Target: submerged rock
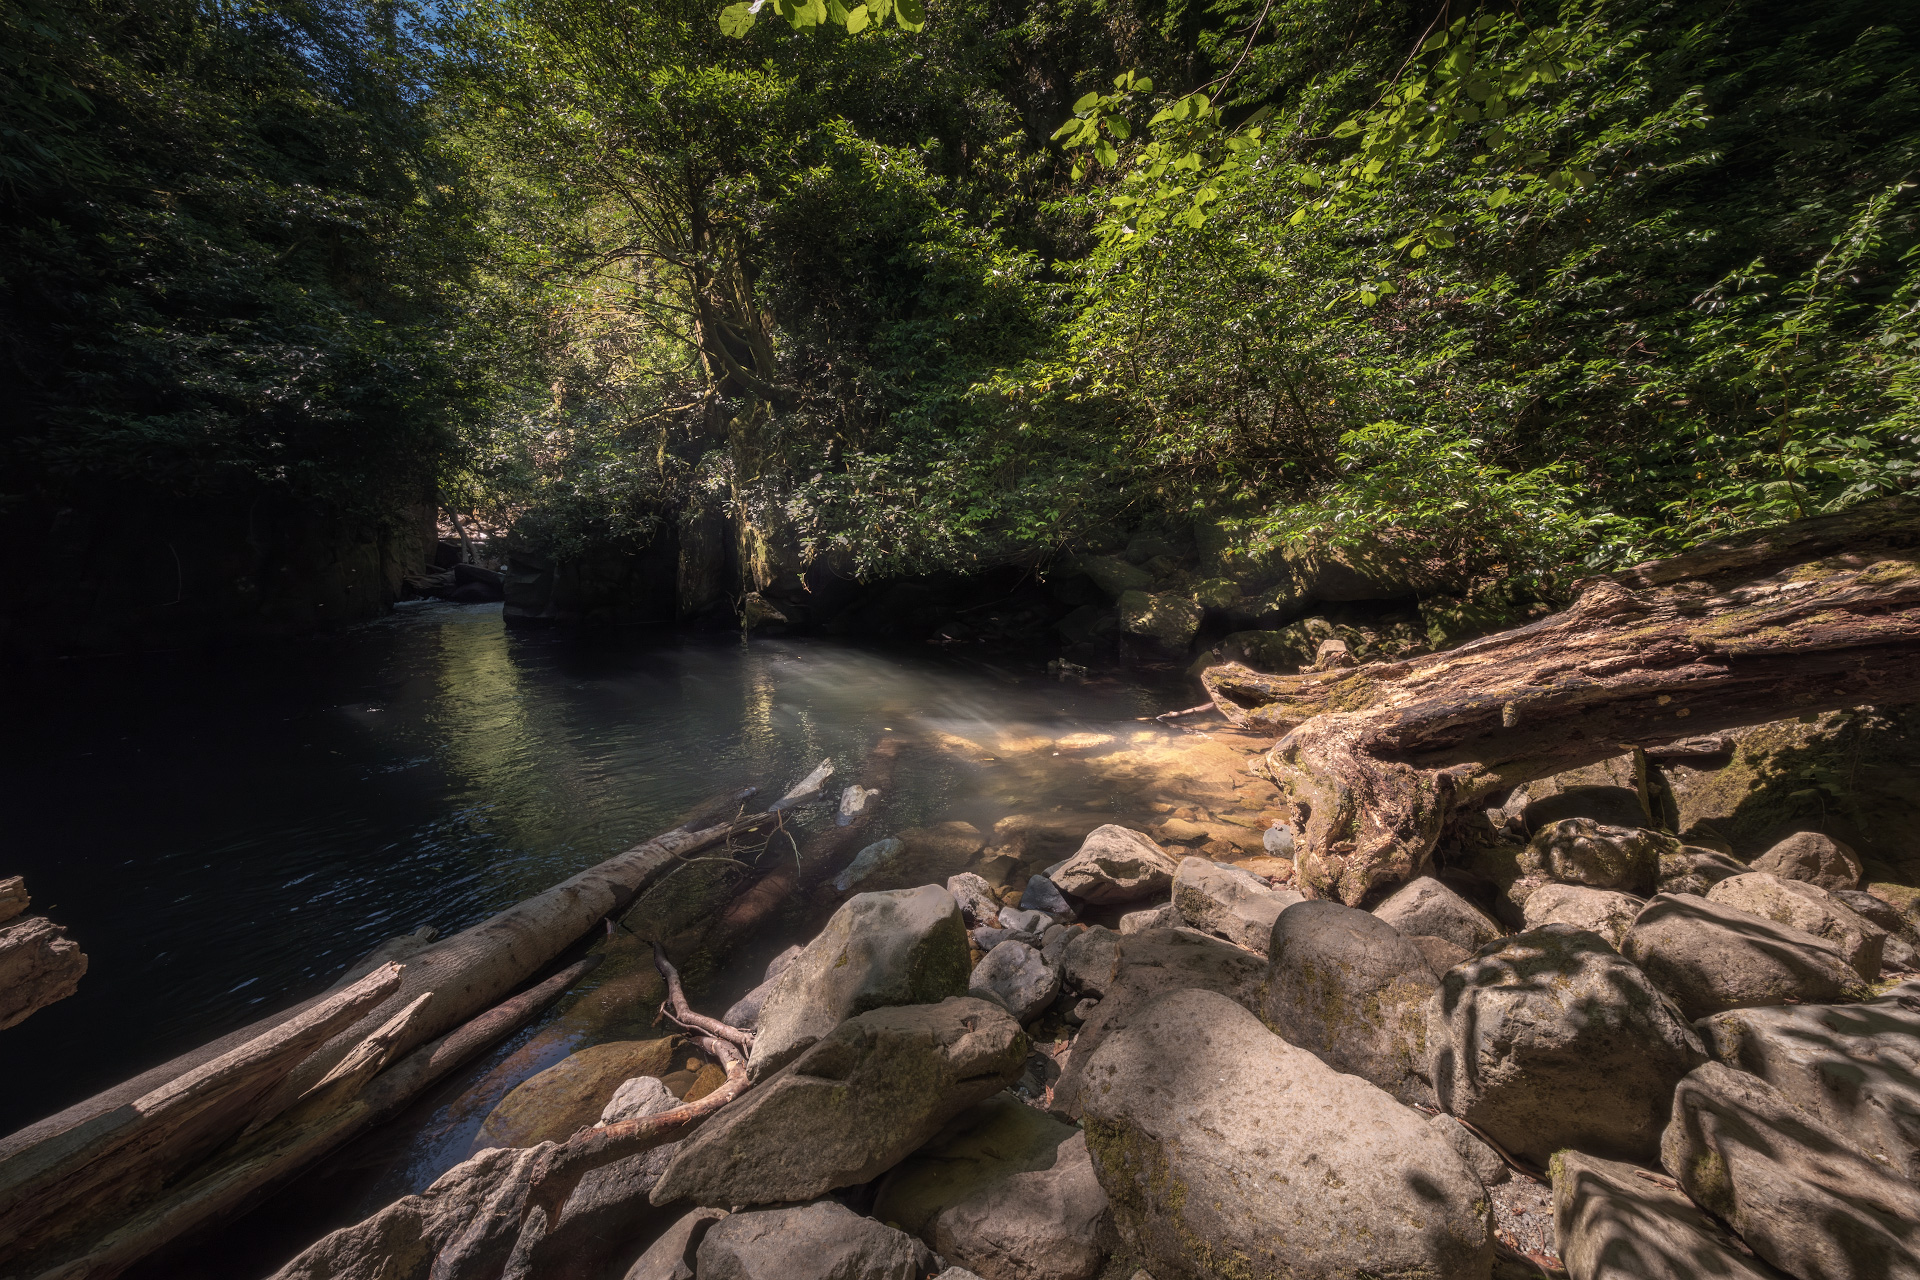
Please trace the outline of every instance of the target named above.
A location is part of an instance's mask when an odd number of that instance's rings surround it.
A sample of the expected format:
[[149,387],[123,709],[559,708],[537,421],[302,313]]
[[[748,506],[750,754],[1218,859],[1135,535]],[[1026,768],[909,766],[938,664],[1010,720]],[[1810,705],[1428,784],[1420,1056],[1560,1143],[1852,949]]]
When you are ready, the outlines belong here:
[[1334,1069],[1364,1078],[1405,1103],[1431,1104],[1432,1094],[1427,1082],[1427,1007],[1439,984],[1418,947],[1383,920],[1368,912],[1321,900],[1291,905],[1274,924],[1265,998],[1265,1014],[1272,1028],[1290,1043],[1308,1051]]
[[1598,935],[1553,923],[1516,935],[1446,974],[1430,1013],[1431,1081],[1444,1110],[1472,1123],[1507,1151],[1543,1166],[1562,1147],[1626,1156],[1651,1157],[1657,1150],[1676,1084],[1707,1057],[1700,1041],[1674,1004]]
[[1100,1183],[1110,1198],[1118,1231],[1159,1280],[1190,1277],[1290,1276],[1301,1280],[1368,1275],[1430,1277],[1434,1280],[1486,1280],[1493,1260],[1487,1201],[1480,1182],[1426,1120],[1357,1077],[1340,1074],[1267,1030],[1248,1010],[1212,991],[1174,990],[1158,996],[1093,1055],[1088,1074],[1100,1084],[1086,1093],[1087,1137]]
[[683,1199],[718,1206],[806,1201],[836,1188],[867,1182],[915,1150],[962,1110],[1013,1083],[1026,1059],[1028,1042],[1013,1017],[995,1003],[958,996],[936,1003],[877,1009],[846,1020],[783,1069],[707,1120],[681,1147],[652,1194],[656,1204]]
[[796,944],[784,950],[771,961],[764,972],[763,981],[730,1007],[722,1020],[730,1025],[751,1031],[757,1028],[762,1009],[778,978],[804,950]]
[[882,869],[906,851],[906,845],[902,840],[890,837],[870,844],[859,850],[850,864],[835,877],[833,885],[837,891],[843,892]]
[[1099,1272],[1107,1257],[1108,1204],[1092,1167],[1084,1133],[1003,1092],[959,1115],[943,1132],[884,1178],[874,1205],[874,1216],[917,1235],[945,1259],[962,1264],[984,1280],[1088,1280]]
[[562,1142],[579,1129],[594,1124],[624,1081],[640,1076],[662,1077],[675,1070],[679,1041],[675,1036],[651,1040],[608,1042],[579,1050],[519,1084],[489,1114],[475,1139],[475,1150],[491,1147],[531,1147],[545,1141]]
[[750,1075],[756,1081],[764,1079],[850,1017],[878,1007],[927,1003],[965,993],[971,966],[962,916],[952,896],[936,884],[917,888],[855,895],[839,908],[822,931],[781,974],[763,1007],[749,1064]]

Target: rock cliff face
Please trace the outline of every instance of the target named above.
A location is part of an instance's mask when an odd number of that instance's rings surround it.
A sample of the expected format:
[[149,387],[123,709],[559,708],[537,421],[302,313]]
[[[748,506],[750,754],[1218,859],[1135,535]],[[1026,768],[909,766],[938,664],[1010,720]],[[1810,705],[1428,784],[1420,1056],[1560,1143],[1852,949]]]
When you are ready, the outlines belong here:
[[381,523],[280,500],[212,497],[172,503],[140,495],[83,509],[27,501],[0,516],[0,529],[10,550],[9,588],[0,597],[0,653],[25,657],[183,647],[229,636],[297,634],[378,616],[401,596],[403,576],[431,562],[435,538],[431,497]]

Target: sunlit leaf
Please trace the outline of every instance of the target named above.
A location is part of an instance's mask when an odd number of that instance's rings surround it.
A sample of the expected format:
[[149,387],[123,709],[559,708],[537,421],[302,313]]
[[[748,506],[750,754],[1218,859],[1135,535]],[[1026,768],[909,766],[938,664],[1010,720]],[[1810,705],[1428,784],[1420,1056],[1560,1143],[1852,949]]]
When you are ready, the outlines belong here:
[[719,16],[719,24],[723,34],[733,37],[744,37],[756,22],[752,4],[743,1],[723,8]]

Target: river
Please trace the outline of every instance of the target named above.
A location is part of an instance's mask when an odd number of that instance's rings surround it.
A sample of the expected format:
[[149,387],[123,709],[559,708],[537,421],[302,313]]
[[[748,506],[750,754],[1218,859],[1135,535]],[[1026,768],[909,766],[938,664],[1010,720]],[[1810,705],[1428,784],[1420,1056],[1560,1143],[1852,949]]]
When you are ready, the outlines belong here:
[[[824,757],[842,764],[835,790],[889,733],[917,745],[898,754],[872,835],[934,822],[971,822],[983,833],[1015,809],[1134,810],[1139,769],[1068,775],[1050,750],[1014,781],[938,744],[1151,739],[1137,719],[1195,700],[1176,672],[1062,682],[1046,674],[1043,656],[989,661],[940,652],[896,653],[820,642],[642,631],[588,636],[505,629],[498,607],[424,603],[341,633],[225,654],[94,658],[44,665],[22,684],[0,760],[7,837],[0,872],[25,874],[36,910],[65,925],[91,958],[78,993],[6,1033],[0,1132],[12,1130],[323,987],[381,940],[427,923],[451,934],[673,824],[713,792],[754,784],[770,799]],[[446,1100],[485,1079],[492,1097],[518,1077],[601,1035],[641,1034],[651,1008],[554,1038],[560,1048],[512,1059],[568,1008],[567,1002],[476,1065],[385,1145],[351,1200],[372,1205],[426,1184],[465,1155],[484,1113],[449,1118]],[[710,1009],[749,985],[768,954],[833,904],[815,901],[691,981],[696,1006]],[[285,1246],[285,1224],[229,1266],[205,1258],[204,1275],[245,1274]]]

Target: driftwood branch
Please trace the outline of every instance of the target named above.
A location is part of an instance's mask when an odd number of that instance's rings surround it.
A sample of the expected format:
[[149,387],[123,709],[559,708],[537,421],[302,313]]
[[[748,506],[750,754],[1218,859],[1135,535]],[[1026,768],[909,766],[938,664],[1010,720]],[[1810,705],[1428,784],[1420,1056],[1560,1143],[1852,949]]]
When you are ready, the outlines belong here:
[[1424,657],[1335,671],[1269,676],[1235,664],[1209,669],[1202,678],[1215,705],[1235,724],[1284,735],[1267,756],[1266,770],[1291,803],[1301,832],[1297,855],[1303,888],[1356,904],[1377,886],[1420,875],[1449,816],[1527,781],[1619,754],[1794,714],[1920,699],[1920,501],[1898,498],[1759,533],[1585,582],[1570,608],[1527,626]]
[[652,947],[655,965],[664,978],[667,992],[662,1011],[683,1027],[705,1033],[706,1037],[728,1042],[749,1050],[753,1042],[752,1033],[692,1011],[685,997],[680,978],[675,968],[666,958],[662,947],[656,941]]

